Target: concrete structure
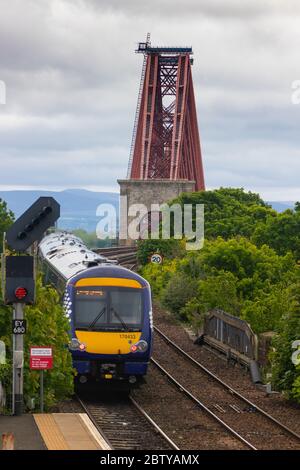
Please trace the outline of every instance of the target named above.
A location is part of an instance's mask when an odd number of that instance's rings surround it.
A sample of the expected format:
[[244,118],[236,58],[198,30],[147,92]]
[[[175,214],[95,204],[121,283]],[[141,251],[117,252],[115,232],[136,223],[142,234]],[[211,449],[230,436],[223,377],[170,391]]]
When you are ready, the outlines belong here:
[[151,204],[162,204],[177,197],[184,192],[191,192],[195,191],[195,181],[181,180],[172,181],[167,179],[145,180],[126,179],[124,180],[118,180],[120,187],[120,245],[133,245],[135,241],[128,239],[122,239],[122,234],[127,233],[128,224],[136,217],[132,216],[128,216],[128,208],[134,204],[143,204],[147,207],[147,211],[150,212],[151,208]]

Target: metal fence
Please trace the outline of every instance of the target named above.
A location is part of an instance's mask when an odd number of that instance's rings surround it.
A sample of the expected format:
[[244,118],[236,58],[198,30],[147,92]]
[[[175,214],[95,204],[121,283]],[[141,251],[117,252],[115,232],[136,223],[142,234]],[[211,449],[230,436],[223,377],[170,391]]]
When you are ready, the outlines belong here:
[[226,352],[231,352],[249,360],[257,360],[258,352],[258,339],[247,322],[225,312],[219,309],[210,310],[205,320],[203,332],[205,340],[211,340],[210,343],[214,343],[213,345]]

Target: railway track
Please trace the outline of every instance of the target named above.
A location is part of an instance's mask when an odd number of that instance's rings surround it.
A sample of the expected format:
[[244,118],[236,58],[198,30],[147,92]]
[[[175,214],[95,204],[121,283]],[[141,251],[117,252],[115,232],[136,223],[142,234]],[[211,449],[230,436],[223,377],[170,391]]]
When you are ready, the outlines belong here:
[[[152,359],[152,364],[191,400],[249,448],[253,449],[300,449],[300,436],[292,430],[242,395],[218,377],[187,353],[155,326],[154,330],[156,335],[155,342],[155,353]],[[194,374],[196,369],[199,374]]]
[[135,400],[130,395],[123,396],[119,394],[101,397],[89,394],[83,394],[75,396],[96,427],[107,442],[111,449],[118,450],[180,450],[177,446],[164,432]]
[[98,254],[105,256],[110,259],[118,261],[118,264],[127,268],[131,270],[135,268],[137,263],[136,257],[137,251],[137,247],[110,247],[108,248],[99,249],[93,250]]

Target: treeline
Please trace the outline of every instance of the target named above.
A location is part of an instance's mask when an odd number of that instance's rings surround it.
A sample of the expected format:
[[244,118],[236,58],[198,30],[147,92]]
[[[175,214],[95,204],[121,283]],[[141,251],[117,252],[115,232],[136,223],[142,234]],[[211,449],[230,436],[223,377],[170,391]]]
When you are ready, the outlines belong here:
[[[294,210],[277,213],[256,194],[239,189],[221,188],[217,190],[184,194],[170,203],[189,204],[205,204],[205,241],[203,249],[196,251],[185,251],[185,241],[173,240],[147,240],[139,242],[138,258],[142,266],[142,273],[150,282],[156,298],[181,321],[191,323],[197,326],[202,324],[205,313],[212,308],[220,308],[249,322],[254,331],[258,334],[267,331],[274,331],[276,335],[273,342],[274,350],[270,359],[273,385],[285,392],[288,397],[300,401],[300,365],[296,366],[292,361],[292,342],[300,339],[300,273],[298,261],[300,257],[300,206],[297,202]],[[165,257],[162,265],[149,264],[149,256],[157,250]]]
[[87,247],[91,249],[100,248],[110,247],[112,244],[112,240],[108,238],[102,239],[97,238],[97,236],[96,232],[88,232],[83,229],[73,229],[72,233],[82,239],[82,240]]

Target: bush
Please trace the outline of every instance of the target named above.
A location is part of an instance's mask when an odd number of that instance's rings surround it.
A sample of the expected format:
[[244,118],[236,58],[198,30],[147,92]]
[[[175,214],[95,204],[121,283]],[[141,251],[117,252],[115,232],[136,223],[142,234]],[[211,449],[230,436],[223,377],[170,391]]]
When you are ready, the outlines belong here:
[[198,290],[199,308],[203,314],[209,310],[214,308],[218,308],[231,313],[231,314],[239,316],[241,307],[237,292],[237,279],[231,272],[220,271],[216,276],[209,276],[205,279],[200,281]]
[[175,314],[175,316],[184,320],[186,319],[181,311],[181,310],[186,304],[189,301],[194,297],[197,291],[197,282],[184,275],[180,273],[175,273],[170,279],[162,295],[162,304],[169,310]]
[[296,400],[300,403],[300,367],[292,363],[292,354],[294,351],[292,348],[293,341],[300,339],[300,283],[296,283],[288,289],[290,297],[289,300],[290,300],[288,309],[281,319],[279,331],[273,341],[274,351],[271,355],[272,365],[272,381],[274,386],[279,390],[283,391],[290,398]]
[[[27,333],[24,338],[24,398],[34,398],[36,403],[39,404],[39,372],[30,370],[29,365],[29,350],[30,346],[45,346],[49,345],[53,346],[54,360],[54,366],[52,370],[45,372],[44,381],[45,403],[45,407],[48,408],[53,405],[59,400],[67,397],[73,393],[74,371],[72,367],[72,363],[71,356],[67,347],[69,340],[68,335],[69,323],[64,314],[57,292],[51,287],[42,285],[41,277],[39,276],[37,280],[37,287],[36,304],[33,306],[25,306],[25,317],[27,321]],[[0,309],[0,339],[4,341],[6,345],[6,352],[8,361],[6,365],[0,365],[0,379],[4,381],[7,391],[10,392],[11,388],[11,360],[12,356],[11,333],[12,308],[1,304]]]
[[43,286],[40,276],[37,281],[37,301],[35,305],[26,307],[25,311],[28,333],[25,338],[25,345],[24,394],[39,401],[39,373],[29,369],[29,348],[33,345],[37,346],[50,345],[53,347],[53,369],[45,373],[44,389],[45,391],[45,406],[49,407],[53,405],[58,401],[72,394],[73,393],[74,373],[72,366],[72,362],[71,355],[67,347],[69,341],[68,332],[70,327],[60,302],[59,296],[55,289],[49,286]]
[[139,240],[138,243],[137,257],[138,261],[141,265],[145,265],[150,262],[150,258],[153,253],[157,253],[161,254],[165,258],[170,259],[178,257],[184,253],[183,243],[180,241],[172,239],[168,240],[150,240]]
[[161,265],[149,263],[141,269],[142,276],[146,278],[151,285],[152,293],[159,298],[161,298],[161,295],[173,274],[176,272],[177,267],[177,260],[165,260]]

